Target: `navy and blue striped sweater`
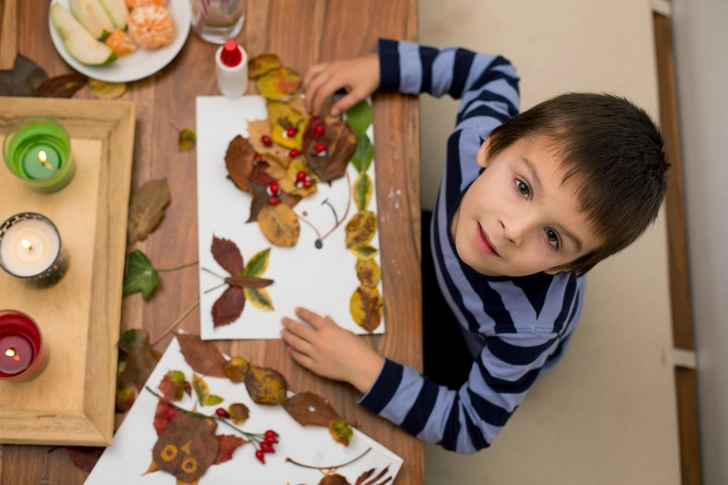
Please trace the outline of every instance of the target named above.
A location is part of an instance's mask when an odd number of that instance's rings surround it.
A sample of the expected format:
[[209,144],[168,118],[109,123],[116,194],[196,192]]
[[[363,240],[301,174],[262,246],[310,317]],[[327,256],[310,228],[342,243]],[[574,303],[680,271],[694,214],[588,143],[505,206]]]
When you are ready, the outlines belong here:
[[380,89],[395,89],[408,94],[428,93],[437,97],[447,94],[462,101],[458,111],[456,126],[447,143],[446,164],[433,216],[430,237],[438,284],[458,321],[441,325],[459,325],[474,359],[468,381],[456,391],[434,383],[414,370],[387,359],[371,389],[359,398],[360,404],[397,424],[413,435],[459,453],[470,454],[488,446],[514,412],[541,371],[557,361],[582,311],[585,280],[568,273],[549,275],[542,273],[524,277],[488,277],[477,273],[459,258],[449,229],[451,221],[463,195],[482,171],[475,161],[476,152],[493,129],[518,113],[519,105],[518,77],[514,67],[503,57],[480,54],[457,48],[434,49],[407,42],[380,40],[378,48],[381,72]]

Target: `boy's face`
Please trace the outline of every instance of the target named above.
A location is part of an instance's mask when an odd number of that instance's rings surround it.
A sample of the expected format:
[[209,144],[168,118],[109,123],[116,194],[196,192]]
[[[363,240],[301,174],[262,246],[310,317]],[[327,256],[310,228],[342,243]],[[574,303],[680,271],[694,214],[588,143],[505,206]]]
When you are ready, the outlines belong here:
[[579,211],[579,201],[576,194],[576,181],[572,179],[562,183],[564,174],[559,157],[552,144],[545,136],[532,136],[518,141],[490,160],[486,156],[489,139],[482,145],[476,156],[477,165],[487,168],[476,180],[464,195],[453,219],[451,229],[458,253],[465,263],[481,274],[492,276],[524,276],[544,271],[553,273],[553,268],[569,263],[598,248],[601,242],[593,233],[586,214]]

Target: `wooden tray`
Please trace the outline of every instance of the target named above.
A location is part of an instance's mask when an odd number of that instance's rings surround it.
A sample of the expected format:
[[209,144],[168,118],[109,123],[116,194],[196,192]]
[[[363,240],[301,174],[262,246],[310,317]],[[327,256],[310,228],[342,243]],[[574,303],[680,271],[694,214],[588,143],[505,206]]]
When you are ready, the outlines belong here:
[[0,443],[72,445],[111,445],[113,432],[115,384],[128,208],[134,136],[135,110],[134,103],[75,100],[0,97],[0,143],[13,123],[27,115],[43,115],[53,118],[65,127],[71,138],[72,152],[77,165],[75,177],[67,187],[57,193],[46,195],[33,192],[8,170],[4,163],[0,167],[0,222],[17,212],[32,211],[46,215],[56,224],[70,261],[68,273],[55,287],[42,290],[28,288],[19,280],[0,270],[0,308],[20,310],[30,315],[38,323],[49,347],[50,359],[43,373],[31,381],[23,383],[0,382]]

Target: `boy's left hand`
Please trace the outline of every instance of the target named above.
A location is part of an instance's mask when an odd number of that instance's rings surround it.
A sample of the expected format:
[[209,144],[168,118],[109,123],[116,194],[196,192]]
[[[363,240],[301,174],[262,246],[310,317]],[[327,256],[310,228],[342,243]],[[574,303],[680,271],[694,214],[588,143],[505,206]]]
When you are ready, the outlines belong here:
[[313,312],[302,308],[296,308],[296,315],[311,327],[287,317],[282,318],[284,328],[281,332],[282,337],[288,346],[288,350],[293,359],[304,367],[321,376],[336,380],[349,382],[361,392],[366,393],[376,380],[384,363],[384,358],[366,344],[363,340],[353,333],[340,327],[328,316],[324,318]]

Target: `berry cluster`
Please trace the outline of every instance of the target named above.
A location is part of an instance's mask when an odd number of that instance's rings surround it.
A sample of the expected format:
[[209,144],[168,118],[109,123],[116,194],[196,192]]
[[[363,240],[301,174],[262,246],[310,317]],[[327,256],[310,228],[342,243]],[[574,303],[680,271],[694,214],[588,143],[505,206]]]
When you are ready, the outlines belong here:
[[273,430],[267,430],[264,434],[248,433],[233,426],[225,420],[229,419],[231,417],[228,411],[224,408],[221,407],[216,409],[215,414],[219,420],[232,427],[245,436],[252,443],[256,450],[255,455],[258,460],[262,463],[265,463],[265,453],[275,453],[274,444],[278,443],[279,434]]
[[282,200],[277,196],[280,192],[280,188],[278,182],[272,181],[269,185],[267,191],[269,196],[268,203],[273,206],[279,204]]
[[296,176],[295,181],[295,185],[299,188],[303,187],[307,189],[311,187],[313,183],[312,179],[308,175],[305,171],[299,171]]

